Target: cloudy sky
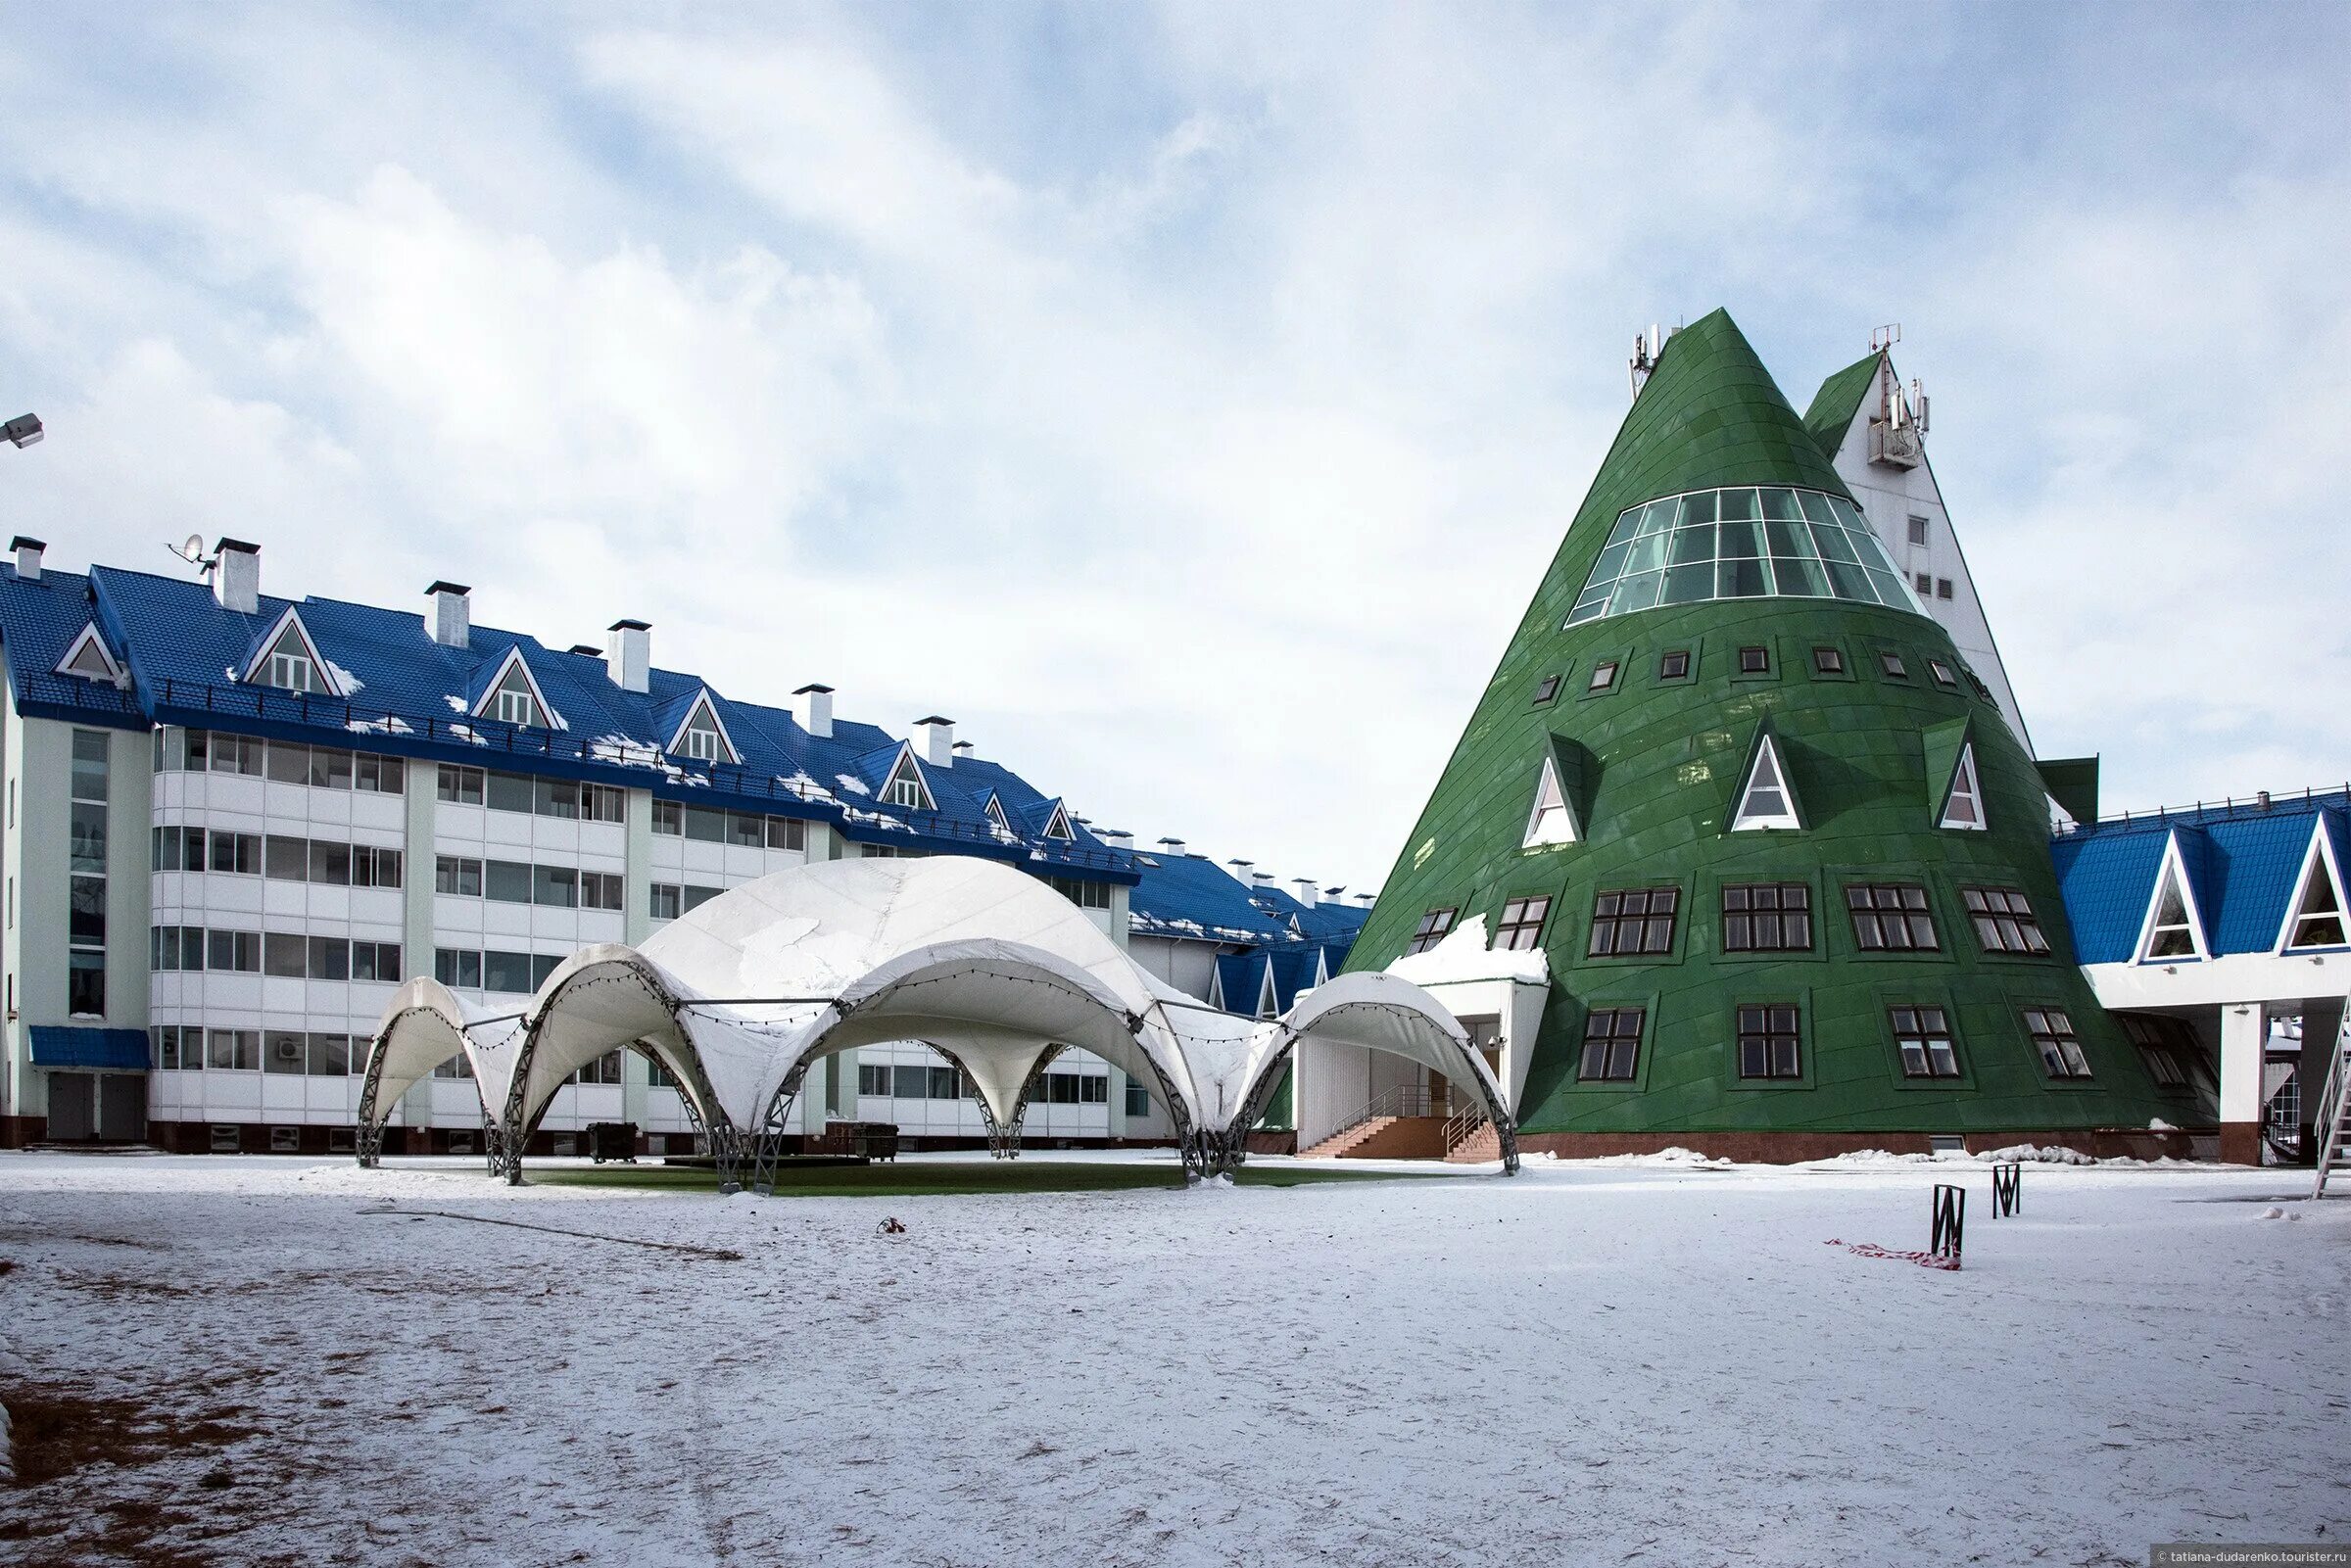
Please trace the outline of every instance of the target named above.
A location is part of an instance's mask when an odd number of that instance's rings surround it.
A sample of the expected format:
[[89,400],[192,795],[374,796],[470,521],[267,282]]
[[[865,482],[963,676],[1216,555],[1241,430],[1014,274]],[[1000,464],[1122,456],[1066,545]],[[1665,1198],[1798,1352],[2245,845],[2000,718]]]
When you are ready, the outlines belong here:
[[1799,405],[1886,320],[1903,323],[1899,365],[1934,393],[1936,469],[2043,754],[2103,753],[2112,807],[2342,781],[2351,770],[2343,474],[2351,454],[2351,7],[1202,7],[344,6],[305,4],[13,8],[0,46],[0,414],[37,408],[52,439],[0,456],[0,523],[49,539],[54,562],[171,569],[163,542],[225,531],[263,544],[264,589],[410,604],[434,576],[474,583],[477,618],[566,645],[628,613],[653,622],[656,656],[754,701],[823,679],[849,715],[896,727],[932,711],[1098,822],[1360,887],[1382,878],[1625,408],[1623,355],[1636,327],[1730,307]]

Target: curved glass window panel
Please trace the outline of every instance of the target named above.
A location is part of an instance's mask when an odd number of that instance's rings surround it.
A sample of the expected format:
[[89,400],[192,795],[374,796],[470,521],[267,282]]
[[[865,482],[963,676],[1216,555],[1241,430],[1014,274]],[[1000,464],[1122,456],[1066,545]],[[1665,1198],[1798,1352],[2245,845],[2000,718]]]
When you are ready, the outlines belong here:
[[1832,598],[1925,613],[1859,511],[1845,498],[1786,487],[1740,487],[1656,499],[1621,512],[1566,622],[1571,626],[1606,616],[1715,599],[1774,596]]

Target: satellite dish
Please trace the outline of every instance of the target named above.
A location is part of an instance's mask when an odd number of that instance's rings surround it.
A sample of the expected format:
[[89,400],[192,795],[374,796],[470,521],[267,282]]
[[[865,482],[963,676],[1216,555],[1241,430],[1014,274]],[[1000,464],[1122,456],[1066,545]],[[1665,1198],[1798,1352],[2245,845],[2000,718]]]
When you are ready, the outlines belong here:
[[201,563],[203,555],[203,538],[201,534],[191,534],[179,548],[179,552],[183,558],[192,563]]

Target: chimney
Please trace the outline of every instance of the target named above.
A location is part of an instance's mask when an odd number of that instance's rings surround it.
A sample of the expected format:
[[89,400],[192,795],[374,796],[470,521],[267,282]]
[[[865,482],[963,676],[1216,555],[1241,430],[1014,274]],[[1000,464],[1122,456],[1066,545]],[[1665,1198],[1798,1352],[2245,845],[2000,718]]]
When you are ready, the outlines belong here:
[[1250,875],[1254,863],[1248,860],[1232,859],[1227,864],[1235,878],[1246,884],[1251,880]]
[[1273,874],[1261,872],[1252,872],[1250,879],[1253,890],[1260,884],[1271,884],[1275,880]]
[[26,581],[40,581],[45,542],[20,535],[14,538],[10,547],[15,551],[17,575]]
[[820,684],[809,684],[793,691],[793,715],[801,729],[811,736],[830,737],[833,734],[833,705],[834,688]]
[[624,689],[641,693],[648,692],[649,686],[649,624],[639,620],[623,619],[612,624],[608,631],[605,658],[610,679]]
[[1312,879],[1304,878],[1292,879],[1297,902],[1311,909],[1318,905],[1319,895],[1317,884]]
[[566,651],[572,654],[593,657],[600,657],[603,650],[593,644],[576,643],[567,647]]
[[1158,840],[1158,846],[1168,858],[1182,858],[1186,853],[1186,841],[1173,836]]
[[916,721],[914,727],[923,761],[935,767],[951,768],[954,760],[953,747],[953,720],[936,714]]
[[1376,891],[1361,891],[1353,895],[1354,902],[1361,907],[1369,908],[1374,904],[1377,896]]
[[222,607],[235,612],[251,614],[259,611],[259,546],[222,536],[216,544],[213,575],[216,597]]
[[952,747],[952,752],[957,760],[961,760],[974,752],[975,748],[974,743],[967,740],[957,740]]
[[1123,850],[1131,850],[1133,846],[1133,835],[1124,830],[1098,830],[1096,834],[1108,848]]
[[432,641],[441,645],[460,649],[469,647],[469,587],[437,580],[425,591],[432,603],[432,615],[428,630]]

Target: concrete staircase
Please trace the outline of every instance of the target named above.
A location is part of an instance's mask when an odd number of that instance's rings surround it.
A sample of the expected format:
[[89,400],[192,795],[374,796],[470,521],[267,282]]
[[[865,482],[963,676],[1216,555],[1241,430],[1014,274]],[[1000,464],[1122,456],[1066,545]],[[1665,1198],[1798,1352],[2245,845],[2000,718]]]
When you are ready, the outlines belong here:
[[[1446,1117],[1382,1115],[1369,1117],[1300,1152],[1300,1158],[1334,1159],[1444,1159]],[[1498,1153],[1486,1158],[1500,1158]]]
[[2331,1173],[2351,1168],[2351,1005],[2347,1005],[2325,1085],[2312,1117],[2312,1131],[2318,1144],[2313,1200],[2324,1196]]
[[1481,1121],[1456,1142],[1443,1158],[1452,1163],[1490,1163],[1502,1161],[1503,1156],[1499,1131],[1491,1121]]

